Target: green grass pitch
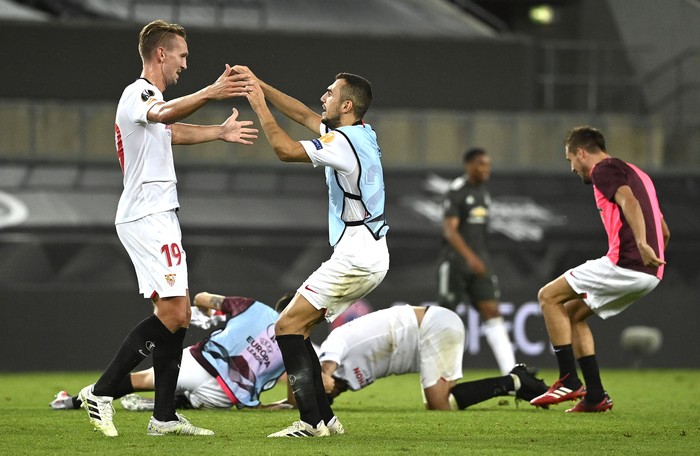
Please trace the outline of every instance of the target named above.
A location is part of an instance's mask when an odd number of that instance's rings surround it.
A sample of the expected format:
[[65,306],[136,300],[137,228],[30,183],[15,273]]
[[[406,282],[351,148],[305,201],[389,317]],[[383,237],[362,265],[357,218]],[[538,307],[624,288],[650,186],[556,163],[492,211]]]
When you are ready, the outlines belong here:
[[[36,373],[0,374],[0,455],[122,454],[127,455],[211,455],[234,454],[257,455],[443,455],[484,454],[518,455],[579,454],[700,454],[700,370],[604,370],[603,381],[614,401],[613,411],[600,414],[564,414],[569,402],[544,411],[521,402],[517,408],[512,398],[497,398],[459,412],[430,412],[423,410],[418,375],[396,376],[380,380],[363,391],[346,393],[336,400],[334,409],[346,428],[346,435],[312,439],[267,439],[266,435],[281,429],[299,418],[296,411],[233,410],[229,411],[184,411],[194,424],[215,430],[215,437],[148,437],[145,432],[149,416],[148,412],[127,412],[115,401],[115,423],[120,433],[119,437],[111,439],[93,431],[84,411],[52,411],[48,405],[56,392],[63,389],[75,394],[82,386],[95,380],[98,373]],[[264,403],[279,399],[284,395],[284,385],[279,385],[262,396]],[[496,371],[466,370],[464,380],[496,375]],[[555,380],[556,372],[549,370],[539,373],[548,384]]]

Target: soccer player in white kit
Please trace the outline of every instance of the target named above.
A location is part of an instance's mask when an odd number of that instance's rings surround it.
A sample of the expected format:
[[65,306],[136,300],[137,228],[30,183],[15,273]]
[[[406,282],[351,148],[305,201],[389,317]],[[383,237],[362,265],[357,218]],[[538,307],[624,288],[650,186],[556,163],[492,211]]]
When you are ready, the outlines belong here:
[[[252,298],[237,296],[229,296],[200,292],[194,297],[191,324],[204,329],[214,328],[204,339],[182,350],[181,366],[177,380],[176,393],[178,408],[215,408],[220,409],[254,407],[263,407],[267,409],[289,408],[289,405],[261,404],[260,397],[263,392],[272,388],[284,371],[282,356],[275,341],[274,325],[279,317],[278,309],[285,307],[292,295],[284,295],[273,307]],[[154,391],[154,368],[130,373],[131,389],[121,392]],[[154,410],[154,399],[128,393],[120,400],[124,409],[131,410]],[[83,407],[79,397],[73,397],[61,390],[50,404],[53,410],[67,410]]]
[[419,372],[427,406],[431,409],[450,410],[448,399],[450,390],[462,376],[462,362],[465,339],[465,329],[460,317],[451,310],[439,307],[414,307],[406,304],[367,314],[335,329],[322,344],[320,358],[326,390],[333,390],[334,376],[344,380],[350,390],[362,389],[380,378],[414,372]]
[[[301,418],[286,428],[268,437],[318,437],[344,433],[344,428],[333,413],[324,389],[319,360],[309,338],[312,328],[324,319],[331,321],[356,301],[370,293],[383,279],[389,267],[389,255],[385,237],[388,229],[384,216],[384,183],[381,153],[374,130],[362,120],[372,100],[371,85],[365,78],[347,73],[340,73],[322,96],[323,115],[319,115],[302,103],[257,79],[247,67],[236,65],[233,70],[248,75],[255,81],[247,96],[276,155],[284,162],[302,162],[324,167],[329,194],[329,243],[334,249],[331,258],[320,266],[299,288],[291,303],[282,313],[275,327],[275,332]],[[278,126],[266,103],[265,98],[286,116],[321,137],[307,141],[294,141]]]
[[460,317],[451,310],[440,307],[419,307],[407,305],[400,305],[367,314],[335,329],[321,345],[319,358],[322,366],[324,384],[328,394],[333,397],[347,390],[357,391],[370,385],[381,378],[415,372],[419,372],[425,406],[430,410],[446,410],[465,409],[469,406],[494,397],[512,395],[519,399],[529,400],[546,391],[547,385],[534,375],[535,370],[519,363],[503,376],[456,383],[462,377],[465,330]]
[[150,435],[176,434],[213,435],[211,431],[194,426],[175,411],[174,395],[182,352],[182,345],[190,318],[190,304],[185,250],[182,246],[180,228],[176,212],[179,208],[173,159],[172,144],[196,144],[216,140],[246,144],[257,137],[250,121],[237,121],[237,110],[222,124],[205,126],[178,123],[212,100],[221,100],[245,95],[246,77],[232,72],[229,66],[214,83],[192,94],[165,102],[162,93],[167,87],[177,83],[180,73],[187,68],[188,49],[183,26],[158,20],[146,25],[139,34],[139,51],[144,66],[140,77],[125,89],[118,104],[115,123],[115,138],[118,157],[124,176],[124,189],[118,204],[115,223],[117,232],[135,267],[140,292],[154,304],[154,314],[137,325],[126,337],[116,355],[97,382],[82,389],[79,396],[95,429],[110,437],[119,435],[113,423],[112,398],[122,396],[130,383],[129,372],[152,352],[155,375],[155,408],[146,432]]

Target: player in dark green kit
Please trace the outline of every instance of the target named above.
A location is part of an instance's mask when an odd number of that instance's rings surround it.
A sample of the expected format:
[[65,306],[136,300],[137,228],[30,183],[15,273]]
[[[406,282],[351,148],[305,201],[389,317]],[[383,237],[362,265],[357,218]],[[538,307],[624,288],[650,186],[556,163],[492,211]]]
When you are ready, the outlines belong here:
[[464,155],[464,164],[465,174],[451,183],[443,204],[443,246],[440,253],[438,275],[439,305],[455,310],[456,306],[467,297],[472,305],[478,310],[483,321],[483,331],[492,350],[502,373],[507,374],[515,364],[513,348],[502,317],[498,308],[500,293],[496,276],[493,272],[488,246],[488,228],[491,200],[489,192],[485,185],[490,175],[490,159],[486,151],[480,148],[474,148],[466,151]]

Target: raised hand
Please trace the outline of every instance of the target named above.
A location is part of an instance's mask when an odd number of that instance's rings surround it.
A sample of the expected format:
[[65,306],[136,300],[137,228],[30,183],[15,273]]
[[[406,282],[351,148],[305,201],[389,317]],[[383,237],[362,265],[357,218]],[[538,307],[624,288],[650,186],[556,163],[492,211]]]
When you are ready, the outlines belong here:
[[259,81],[259,80],[255,74],[251,71],[249,67],[242,65],[235,65],[231,70],[237,74],[246,75],[251,79],[255,81]]
[[232,115],[221,125],[223,128],[219,139],[227,142],[238,143],[247,145],[251,145],[253,144],[252,140],[257,139],[258,129],[249,127],[253,125],[253,121],[238,121],[237,118],[239,113],[237,109],[233,107],[232,111]]
[[249,90],[248,86],[250,85],[252,79],[250,73],[241,73],[235,72],[233,68],[226,64],[225,70],[214,83],[206,88],[208,97],[214,100],[221,100],[239,96],[246,96]]
[[266,107],[265,96],[262,89],[257,81],[252,81],[248,87],[248,91],[246,96],[250,104],[252,109],[259,115],[261,109]]

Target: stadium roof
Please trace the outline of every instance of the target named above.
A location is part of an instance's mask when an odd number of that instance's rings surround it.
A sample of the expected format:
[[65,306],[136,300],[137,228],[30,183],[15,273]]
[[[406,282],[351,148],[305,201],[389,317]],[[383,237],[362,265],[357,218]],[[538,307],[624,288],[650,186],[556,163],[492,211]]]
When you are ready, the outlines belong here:
[[0,19],[16,20],[45,20],[53,15],[63,21],[93,19],[102,19],[126,22],[146,23],[157,18],[180,23],[188,27],[227,28],[297,33],[342,34],[381,36],[480,38],[495,37],[499,34],[482,21],[470,15],[448,0],[218,0],[90,0],[32,1],[23,3],[35,7],[22,6],[20,1],[0,0]]
[[44,21],[49,20],[50,16],[43,12],[33,8],[19,4],[11,0],[0,0],[0,19],[7,20],[30,21]]

